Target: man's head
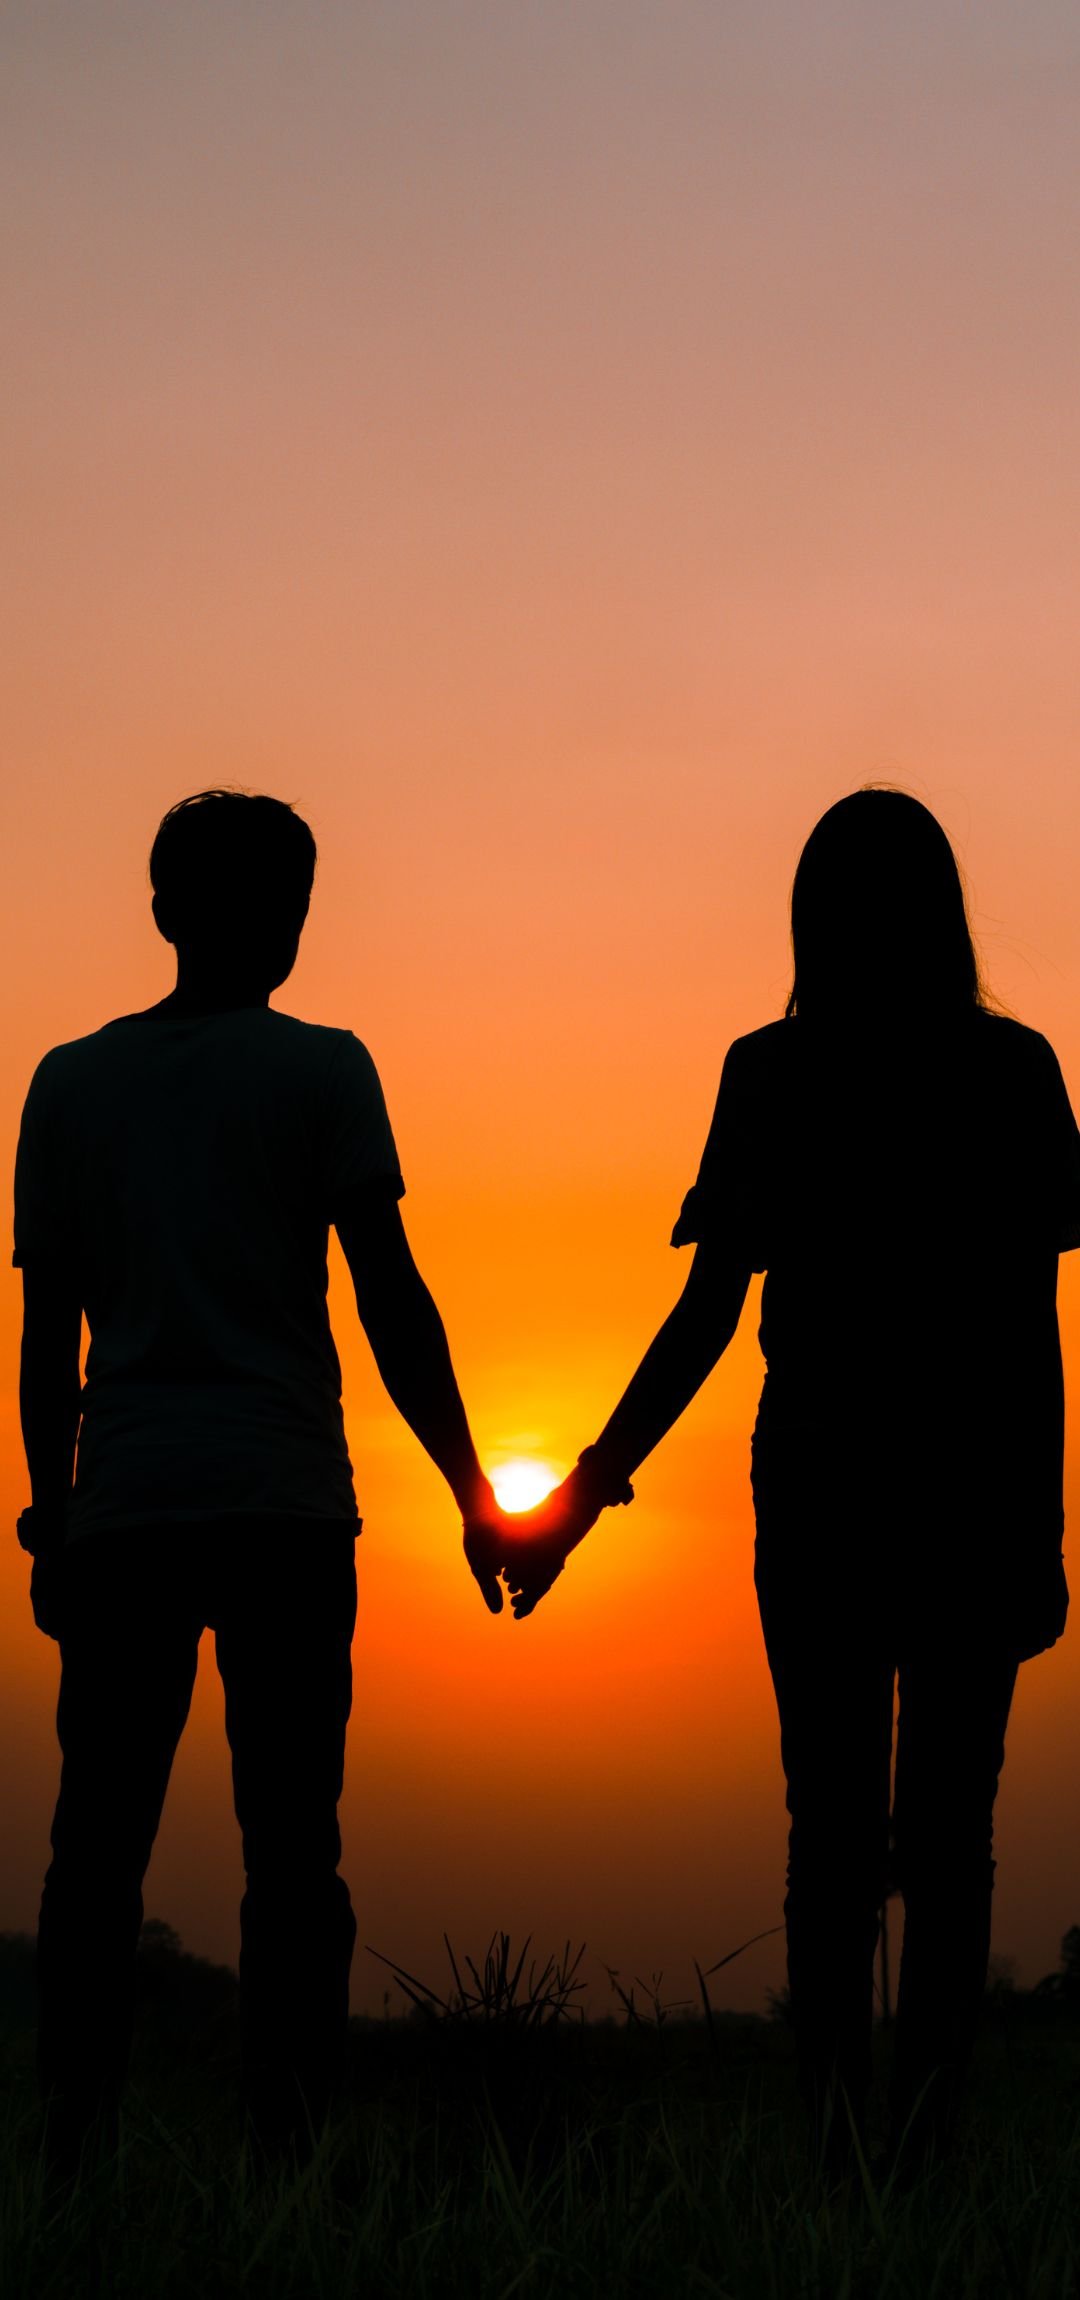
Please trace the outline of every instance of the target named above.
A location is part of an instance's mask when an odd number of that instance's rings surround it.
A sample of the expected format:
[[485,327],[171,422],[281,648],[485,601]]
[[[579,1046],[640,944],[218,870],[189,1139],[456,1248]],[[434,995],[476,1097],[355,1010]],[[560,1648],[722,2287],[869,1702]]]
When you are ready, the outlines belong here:
[[310,899],[316,860],[315,841],[307,824],[288,804],[275,798],[228,789],[210,789],[183,800],[164,816],[152,845],[149,864],[155,922],[165,939],[175,945],[181,966],[197,967],[200,973],[245,980],[269,992],[285,980],[293,966]]

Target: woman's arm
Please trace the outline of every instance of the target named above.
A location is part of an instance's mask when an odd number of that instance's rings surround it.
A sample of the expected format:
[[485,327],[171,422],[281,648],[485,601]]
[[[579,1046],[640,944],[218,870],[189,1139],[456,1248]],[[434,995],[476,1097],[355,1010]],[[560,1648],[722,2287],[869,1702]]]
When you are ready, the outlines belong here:
[[711,1241],[698,1245],[682,1294],[654,1338],[589,1456],[594,1472],[606,1485],[622,1486],[682,1414],[735,1335],[752,1272]]
[[601,1434],[557,1492],[521,1525],[520,1545],[505,1570],[518,1618],[532,1611],[561,1570],[565,1560],[608,1504],[629,1498],[628,1478],[678,1419],[718,1361],[736,1331],[752,1273],[748,1264],[711,1240],[698,1245],[683,1292],[653,1340]]

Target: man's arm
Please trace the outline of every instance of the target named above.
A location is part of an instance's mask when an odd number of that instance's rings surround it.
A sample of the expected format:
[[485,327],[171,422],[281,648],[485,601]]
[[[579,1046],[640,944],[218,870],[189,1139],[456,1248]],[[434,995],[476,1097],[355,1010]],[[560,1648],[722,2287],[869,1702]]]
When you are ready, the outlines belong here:
[[61,1531],[72,1487],[80,1411],[80,1351],[82,1307],[78,1292],[57,1266],[42,1263],[23,1268],[24,1312],[20,1375],[20,1416],[38,1538],[44,1549]]
[[606,1505],[628,1497],[629,1477],[679,1418],[718,1361],[736,1331],[752,1273],[748,1265],[709,1241],[698,1245],[682,1294],[658,1331],[601,1434],[560,1489],[522,1525],[520,1545],[511,1555],[506,1576],[518,1618],[532,1611],[562,1569],[566,1557],[590,1529]]
[[335,1225],[353,1279],[358,1311],[380,1374],[394,1404],[449,1484],[465,1523],[466,1556],[491,1611],[500,1611],[503,1598],[497,1577],[505,1528],[489,1482],[481,1468],[454,1373],[442,1319],[413,1259],[396,1201],[370,1190],[340,1209]]

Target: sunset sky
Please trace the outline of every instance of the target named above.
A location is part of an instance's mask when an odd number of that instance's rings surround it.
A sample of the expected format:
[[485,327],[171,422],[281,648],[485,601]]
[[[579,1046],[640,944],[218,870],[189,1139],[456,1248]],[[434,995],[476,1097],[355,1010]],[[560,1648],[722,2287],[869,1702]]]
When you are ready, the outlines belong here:
[[[786,900],[802,839],[828,803],[868,778],[903,783],[939,813],[962,858],[987,975],[1001,1000],[1051,1038],[1080,1108],[1080,273],[1080,13],[1066,0],[846,0],[486,0],[9,1],[0,31],[0,184],[6,271],[4,674],[4,1163],[9,1172],[23,1094],[40,1053],[170,988],[170,955],[151,924],[145,859],[160,813],[186,791],[231,781],[295,801],[321,846],[314,905],[295,975],[275,1003],[359,1033],[379,1064],[405,1170],[408,1235],[441,1308],[483,1461],[537,1454],[561,1472],[595,1434],[686,1272],[666,1238],[698,1159],[727,1043],[781,1011],[790,979]],[[782,1918],[785,1819],[774,1710],[753,1601],[748,1445],[761,1369],[752,1310],[708,1388],[638,1479],[634,1509],[608,1514],[532,1621],[490,1620],[463,1566],[450,1496],[382,1393],[336,1260],[331,1289],[364,1532],[344,1837],[361,1939],[437,1978],[443,1932],[476,1955],[494,1929],[589,1944],[598,2007],[607,1964],[690,1994],[693,1970]],[[1080,1550],[1076,1627],[1021,1676],[999,1809],[995,1948],[1037,1979],[1080,1908]],[[210,1642],[145,1898],[198,1952],[234,1956],[241,1872]],[[0,1756],[6,1845],[0,1929],[33,1924],[55,1784],[56,1649],[34,1633],[14,1534],[0,1546]],[[17,1424],[18,1278],[0,1291],[0,1522],[28,1498]],[[783,1973],[775,1939],[729,1968],[721,1999],[758,2006]],[[1080,1433],[1080,1256],[1060,1278],[1072,1429]],[[359,1950],[354,2003],[378,2004],[383,1974]],[[1066,1488],[1080,1539],[1080,1434]]]

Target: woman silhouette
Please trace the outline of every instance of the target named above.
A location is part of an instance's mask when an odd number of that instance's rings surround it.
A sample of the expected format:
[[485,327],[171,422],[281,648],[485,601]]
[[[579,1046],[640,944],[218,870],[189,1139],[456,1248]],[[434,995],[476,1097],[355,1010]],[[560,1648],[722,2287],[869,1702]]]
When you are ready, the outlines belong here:
[[862,2123],[869,2080],[874,1951],[890,1870],[890,1779],[895,1685],[899,1686],[891,1874],[906,1906],[891,2106],[894,2138],[944,2139],[977,2022],[989,1955],[993,1809],[1017,1667],[1061,1635],[1068,1601],[1062,1565],[1063,1390],[1055,1295],[1058,1251],[1080,1245],[1080,1140],[1055,1056],[1045,1039],[985,1005],[955,857],[936,818],[910,795],[876,787],[851,794],[824,814],[805,845],[792,890],[794,984],[785,1015],[730,1048],[697,1181],[685,1201],[671,1242],[697,1248],[686,1287],[607,1425],[506,1568],[518,1613],[529,1612],[605,1503],[629,1498],[628,1478],[688,1403],[734,1333],[752,1271],[765,1271],[760,1342],[768,1366],[752,1447],[757,1593],[779,1714],[790,1828],[786,1915],[791,2003],[804,2085],[819,2141],[840,2157]]

